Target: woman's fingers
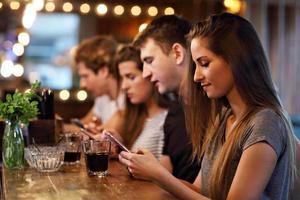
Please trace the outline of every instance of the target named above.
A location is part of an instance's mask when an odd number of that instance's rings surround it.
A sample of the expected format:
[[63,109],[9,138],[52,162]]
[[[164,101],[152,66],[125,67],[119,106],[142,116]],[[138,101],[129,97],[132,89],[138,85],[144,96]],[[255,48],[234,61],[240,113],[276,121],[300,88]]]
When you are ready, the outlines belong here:
[[125,152],[121,152],[119,155],[119,161],[125,165],[129,167],[131,166],[131,158],[130,160],[131,156],[129,155],[130,153]]
[[128,160],[131,160],[133,155],[132,153],[127,153],[129,152],[122,151],[120,154],[122,158],[124,158]]
[[141,154],[145,155],[149,153],[150,152],[146,149],[140,148],[138,148],[136,152],[137,154]]

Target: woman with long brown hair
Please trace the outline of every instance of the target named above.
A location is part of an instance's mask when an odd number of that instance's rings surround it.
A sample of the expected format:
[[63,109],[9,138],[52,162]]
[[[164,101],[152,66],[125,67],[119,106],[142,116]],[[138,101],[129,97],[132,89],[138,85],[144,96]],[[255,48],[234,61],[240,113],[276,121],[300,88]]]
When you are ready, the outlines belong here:
[[141,150],[136,154],[122,152],[119,158],[121,162],[129,166],[129,170],[135,177],[153,180],[157,182],[169,191],[182,199],[212,199],[216,200],[231,199],[272,199],[285,200],[289,199],[289,192],[293,185],[296,172],[296,164],[295,160],[296,142],[288,115],[283,108],[272,81],[268,63],[260,41],[252,25],[242,17],[227,13],[210,16],[206,21],[195,24],[188,36],[191,43],[191,52],[194,63],[190,66],[185,87],[189,89],[184,93],[186,100],[186,123],[192,139],[195,159],[202,159],[202,167],[193,185],[188,187],[170,174],[153,159],[151,154],[145,150]]
[[133,151],[137,150],[139,148],[146,148],[159,159],[162,153],[162,151],[164,140],[163,126],[167,112],[168,100],[167,98],[159,94],[153,83],[148,79],[142,78],[142,69],[143,65],[140,56],[140,51],[132,46],[123,46],[118,52],[116,58],[116,63],[118,74],[118,79],[120,82],[121,88],[125,94],[125,108],[119,111],[105,124],[100,128],[110,130],[119,135],[126,146]]

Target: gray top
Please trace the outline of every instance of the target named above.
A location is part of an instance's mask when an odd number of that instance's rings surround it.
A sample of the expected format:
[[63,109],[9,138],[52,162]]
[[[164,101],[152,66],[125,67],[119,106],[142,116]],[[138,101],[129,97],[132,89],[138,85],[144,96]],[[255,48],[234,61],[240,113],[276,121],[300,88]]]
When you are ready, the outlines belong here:
[[[251,125],[253,128],[240,143],[238,151],[234,156],[232,164],[232,170],[227,177],[232,182],[234,176],[240,159],[243,152],[245,150],[252,145],[259,142],[265,142],[273,148],[277,155],[278,159],[275,168],[267,185],[260,199],[265,200],[269,199],[276,200],[288,200],[289,183],[288,152],[286,147],[287,143],[287,132],[284,123],[274,111],[270,109],[264,109],[255,114]],[[223,141],[222,144],[224,143],[226,124],[227,119],[231,112],[227,112],[217,134],[216,138],[209,147],[210,151],[204,155],[202,165],[202,178],[201,193],[206,196],[208,196],[208,183],[213,162],[216,155],[222,146],[217,145],[218,141]]]

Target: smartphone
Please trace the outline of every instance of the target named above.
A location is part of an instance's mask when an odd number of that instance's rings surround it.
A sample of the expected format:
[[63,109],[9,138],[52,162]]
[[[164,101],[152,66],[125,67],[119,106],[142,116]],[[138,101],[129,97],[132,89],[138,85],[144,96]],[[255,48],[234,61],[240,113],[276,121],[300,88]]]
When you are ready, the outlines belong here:
[[130,153],[130,151],[124,146],[126,145],[124,145],[110,133],[108,131],[104,130],[104,133],[107,138],[112,142],[117,143],[115,144],[119,145],[120,148],[125,151]]
[[71,122],[72,123],[80,128],[85,129],[85,128],[81,121],[77,118],[74,118],[70,120]]
[[74,119],[71,119],[71,123],[72,123],[78,127],[80,128],[81,132],[89,137],[90,139],[95,140],[95,139],[92,133],[87,129],[86,129],[80,120],[76,118],[72,118]]

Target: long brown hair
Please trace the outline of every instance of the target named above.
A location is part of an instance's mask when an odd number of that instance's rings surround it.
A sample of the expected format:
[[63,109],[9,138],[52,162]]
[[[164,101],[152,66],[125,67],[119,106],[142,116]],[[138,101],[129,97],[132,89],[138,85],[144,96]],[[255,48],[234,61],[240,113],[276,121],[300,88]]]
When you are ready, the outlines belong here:
[[[127,146],[130,148],[133,144],[142,131],[144,126],[145,121],[148,115],[148,109],[146,103],[136,104],[132,104],[129,98],[125,96],[125,110],[121,113],[122,117],[121,134],[125,144]],[[142,72],[143,64],[140,58],[140,51],[136,48],[132,46],[128,45],[121,48],[118,53],[116,59],[116,66],[122,62],[128,61],[132,61],[136,63],[138,69]],[[153,92],[152,96],[154,99],[156,104],[161,107],[167,108],[168,102],[167,98],[159,94],[156,88],[155,89],[153,85]],[[118,80],[121,81],[121,78],[118,72]]]
[[[230,66],[233,74],[235,86],[247,106],[247,111],[229,136],[226,140],[217,156],[213,165],[211,176],[209,183],[210,197],[213,199],[226,199],[232,180],[227,180],[226,175],[231,169],[231,165],[233,156],[237,151],[239,146],[238,144],[251,129],[251,121],[256,113],[264,108],[270,108],[282,119],[286,127],[288,133],[287,138],[287,146],[289,153],[290,166],[292,178],[295,174],[295,143],[290,121],[287,114],[282,107],[281,103],[272,81],[268,62],[256,32],[251,23],[239,16],[227,13],[211,16],[207,20],[198,23],[193,26],[188,36],[189,41],[198,38],[205,39],[208,43],[207,48],[217,55],[223,58]],[[194,156],[202,157],[205,151],[209,151],[208,147],[210,142],[216,137],[220,123],[224,117],[224,111],[229,105],[227,99],[224,97],[216,99],[209,99],[206,95],[201,86],[193,81],[195,69],[195,65],[191,64],[186,78],[188,90],[187,98],[186,121],[187,129],[191,135],[193,146],[193,152]]]

